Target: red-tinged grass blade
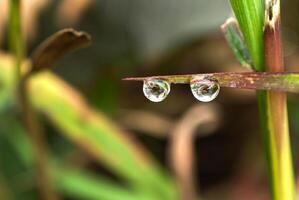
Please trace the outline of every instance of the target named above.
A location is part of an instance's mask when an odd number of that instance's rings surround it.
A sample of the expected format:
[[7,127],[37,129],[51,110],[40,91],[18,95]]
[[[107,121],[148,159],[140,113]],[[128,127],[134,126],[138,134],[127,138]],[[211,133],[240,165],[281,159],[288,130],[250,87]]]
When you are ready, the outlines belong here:
[[241,73],[225,72],[222,73],[197,74],[183,75],[157,76],[147,77],[139,77],[125,78],[122,80],[129,81],[144,81],[154,79],[159,79],[164,80],[170,83],[179,84],[189,84],[194,79],[199,80],[204,79],[217,81],[221,87],[225,87],[247,89],[262,90],[281,91],[288,92],[299,93],[299,73],[286,72],[282,73],[255,72],[243,72]]
[[[286,97],[286,94],[282,92],[269,91],[266,96],[267,100],[267,122],[269,146],[269,150],[268,156],[271,168],[270,175],[272,178],[272,190],[273,198],[277,200],[284,200],[295,199],[295,189],[294,182],[295,184],[294,176],[290,144],[288,121]],[[270,72],[283,72],[284,70],[282,51],[281,33],[280,26],[280,0],[266,0],[266,9],[264,33],[265,61],[266,70]]]

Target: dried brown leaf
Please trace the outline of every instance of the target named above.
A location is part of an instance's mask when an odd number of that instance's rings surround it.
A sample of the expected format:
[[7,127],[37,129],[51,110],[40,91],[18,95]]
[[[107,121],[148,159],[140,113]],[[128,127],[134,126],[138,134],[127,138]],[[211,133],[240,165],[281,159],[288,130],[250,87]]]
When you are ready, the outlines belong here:
[[51,36],[47,39],[40,45],[37,48],[34,52],[32,56],[32,67],[31,72],[36,72],[44,69],[48,69],[52,67],[54,63],[67,54],[76,50],[87,46],[91,43],[91,39],[90,35],[84,32],[77,31],[73,29],[64,29],[59,31]]

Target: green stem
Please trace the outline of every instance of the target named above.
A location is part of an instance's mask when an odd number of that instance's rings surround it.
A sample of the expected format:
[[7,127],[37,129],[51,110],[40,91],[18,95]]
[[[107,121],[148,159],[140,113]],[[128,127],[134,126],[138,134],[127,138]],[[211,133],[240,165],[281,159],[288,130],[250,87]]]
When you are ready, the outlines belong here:
[[20,0],[10,0],[9,24],[9,46],[11,53],[15,55],[15,66],[16,64],[15,71],[16,69],[15,75],[15,79],[17,83],[20,78],[20,73],[21,63],[23,58],[24,52],[24,45],[22,37],[21,23]]
[[25,50],[22,33],[21,24],[21,0],[10,0],[9,25],[9,47],[11,52],[15,58],[15,82],[17,95],[18,105],[21,110],[22,119],[27,130],[30,134],[35,155],[36,163],[37,177],[37,182],[40,192],[41,198],[47,200],[54,200],[58,199],[52,184],[48,169],[47,151],[46,144],[43,133],[42,132],[42,128],[38,121],[34,111],[29,100],[27,93],[27,81],[29,77],[28,75],[24,76],[21,76],[21,66],[24,55]]

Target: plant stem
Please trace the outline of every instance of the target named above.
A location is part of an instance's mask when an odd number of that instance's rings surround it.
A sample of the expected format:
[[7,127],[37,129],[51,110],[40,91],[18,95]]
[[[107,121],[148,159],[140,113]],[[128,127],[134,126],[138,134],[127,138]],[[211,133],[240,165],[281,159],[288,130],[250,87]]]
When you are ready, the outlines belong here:
[[20,81],[19,85],[18,98],[20,105],[22,113],[22,118],[26,129],[28,133],[30,133],[33,151],[36,161],[36,168],[37,172],[36,176],[37,182],[40,192],[41,198],[47,200],[54,200],[58,199],[52,184],[52,180],[50,176],[47,146],[45,139],[44,133],[41,125],[38,120],[35,112],[32,106],[28,96],[28,76],[24,76]]
[[[272,91],[268,92],[258,91],[257,94],[260,115],[267,157],[268,159],[269,176],[272,194],[274,200],[295,200],[293,171],[292,164],[290,145],[288,129],[288,123],[286,101],[286,97],[285,93]],[[256,71],[279,72],[284,72],[280,28],[280,0],[230,0],[232,6],[253,60],[253,66]]]
[[30,134],[33,148],[36,159],[37,173],[36,177],[38,186],[41,194],[41,199],[52,200],[56,200],[57,197],[52,186],[49,174],[46,143],[44,139],[44,134],[42,133],[42,129],[33,110],[27,94],[27,84],[29,76],[21,76],[21,66],[24,54],[25,49],[22,35],[21,24],[21,0],[10,0],[9,37],[9,44],[11,52],[15,57],[15,74],[16,78],[15,80],[17,88],[17,96],[19,103],[24,124],[27,131]]
[[15,54],[15,81],[18,82],[20,75],[21,62],[23,58],[24,50],[24,46],[22,38],[21,22],[20,1],[21,0],[10,0],[9,24],[9,45],[10,51],[14,54]]
[[[266,125],[265,134],[267,153],[270,181],[271,179],[271,187],[273,199],[278,200],[295,200],[294,179],[292,161],[290,144],[289,133],[287,109],[286,96],[285,92],[278,92],[270,91],[265,94],[262,94],[260,98],[260,105],[265,103],[264,107],[259,106],[263,111],[262,118],[266,119]],[[266,0],[265,24],[264,31],[264,43],[265,61],[266,71],[273,72],[283,72],[284,68],[282,52],[281,34],[280,27],[280,0]]]

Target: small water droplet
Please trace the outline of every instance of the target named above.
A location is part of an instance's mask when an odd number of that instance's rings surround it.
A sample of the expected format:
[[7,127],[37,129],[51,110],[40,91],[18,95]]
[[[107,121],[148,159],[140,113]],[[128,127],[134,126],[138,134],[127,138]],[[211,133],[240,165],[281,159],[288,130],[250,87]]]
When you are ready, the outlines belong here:
[[220,86],[219,85],[216,81],[206,80],[196,80],[196,79],[191,81],[190,85],[192,93],[196,99],[202,102],[209,102],[215,99],[218,95],[220,90]]
[[153,102],[160,102],[164,100],[170,92],[170,85],[167,81],[163,80],[153,79],[152,80],[148,80],[144,81],[143,87],[143,91],[146,98]]

